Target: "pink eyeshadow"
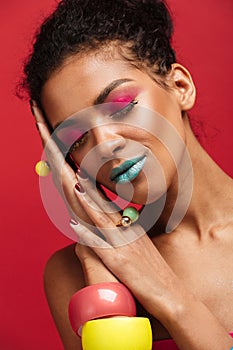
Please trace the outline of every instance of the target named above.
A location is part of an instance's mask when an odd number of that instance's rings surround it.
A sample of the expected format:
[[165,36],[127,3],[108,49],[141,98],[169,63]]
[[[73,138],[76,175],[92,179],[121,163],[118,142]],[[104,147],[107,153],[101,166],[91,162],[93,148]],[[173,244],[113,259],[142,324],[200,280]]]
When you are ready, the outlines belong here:
[[120,96],[115,98],[110,102],[112,102],[115,103],[113,102],[127,103],[127,104],[131,102],[133,99],[133,97],[128,95],[129,96]]

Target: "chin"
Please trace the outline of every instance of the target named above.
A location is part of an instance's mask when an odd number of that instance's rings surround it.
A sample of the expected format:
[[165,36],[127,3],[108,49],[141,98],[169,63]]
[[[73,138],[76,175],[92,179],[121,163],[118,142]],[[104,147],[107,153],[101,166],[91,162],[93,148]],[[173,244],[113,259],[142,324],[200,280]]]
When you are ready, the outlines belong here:
[[145,205],[154,203],[160,200],[161,198],[166,197],[166,189],[164,189],[164,186],[157,186],[162,190],[156,190],[155,185],[151,185],[150,191],[147,183],[139,182],[134,180],[134,181],[127,183],[114,186],[114,189],[108,187],[102,184],[104,191],[109,199],[113,201],[117,198],[117,201],[122,202],[125,206],[129,203],[136,204],[141,206],[145,206]]

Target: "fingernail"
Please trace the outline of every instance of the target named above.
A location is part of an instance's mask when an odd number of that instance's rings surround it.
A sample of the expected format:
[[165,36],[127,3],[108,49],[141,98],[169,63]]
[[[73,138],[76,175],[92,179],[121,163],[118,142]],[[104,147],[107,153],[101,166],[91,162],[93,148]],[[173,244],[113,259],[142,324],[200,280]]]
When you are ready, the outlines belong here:
[[70,220],[70,224],[73,225],[78,225],[79,224],[78,221],[74,220],[76,219],[71,218]]
[[78,174],[79,177],[84,180],[87,179],[88,179],[88,177],[84,171],[80,168]]
[[79,193],[85,193],[85,192],[82,186],[80,185],[82,184],[76,183],[75,188]]

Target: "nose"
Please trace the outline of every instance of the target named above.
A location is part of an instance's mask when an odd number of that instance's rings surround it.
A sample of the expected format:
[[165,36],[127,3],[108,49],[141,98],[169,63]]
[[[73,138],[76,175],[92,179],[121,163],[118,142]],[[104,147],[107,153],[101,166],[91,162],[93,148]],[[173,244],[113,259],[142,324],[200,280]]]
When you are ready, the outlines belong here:
[[108,159],[114,157],[112,156],[117,156],[117,153],[125,147],[126,143],[126,139],[113,131],[111,131],[111,127],[109,126],[100,126],[102,127],[97,127],[92,130],[96,143],[97,147],[97,151],[101,159]]

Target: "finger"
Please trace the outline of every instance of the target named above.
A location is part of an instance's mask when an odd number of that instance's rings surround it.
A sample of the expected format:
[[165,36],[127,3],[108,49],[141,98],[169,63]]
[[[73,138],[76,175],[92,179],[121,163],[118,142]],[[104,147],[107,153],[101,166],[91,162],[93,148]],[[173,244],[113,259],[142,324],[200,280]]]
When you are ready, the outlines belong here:
[[81,205],[100,232],[102,233],[107,241],[111,246],[116,247],[128,244],[135,240],[139,237],[145,233],[141,226],[133,224],[132,226],[126,228],[122,227],[116,227],[117,221],[113,221],[109,214],[105,213],[89,195],[88,193],[84,192],[81,193],[75,189],[75,193]]
[[[104,219],[103,212],[111,219],[114,224],[114,230],[116,225],[122,217],[121,212],[120,214],[121,209],[114,203],[109,200],[102,192],[97,189],[93,182],[86,177],[82,177],[78,175],[77,177],[84,191],[90,196],[89,203],[89,207],[93,206],[93,209],[99,210],[103,222]],[[145,234],[145,232],[141,226],[135,224],[131,227],[125,228],[119,227],[121,234],[119,237],[119,230],[117,236],[116,232],[111,232],[111,239],[107,239],[114,247],[128,244],[133,241]],[[103,227],[100,231],[107,237],[109,237],[109,231]]]
[[45,124],[39,122],[38,125],[42,139],[46,143],[44,149],[49,165],[52,171],[53,181],[55,185],[62,197],[65,203],[71,217],[78,219],[78,221],[83,221],[86,223],[92,224],[91,220],[85,211],[83,210],[74,194],[73,189],[77,181],[76,175],[73,170],[66,161],[62,153],[59,148],[54,141],[48,134],[48,130]]
[[85,278],[86,284],[88,285],[105,282],[119,282],[116,278],[109,270],[95,252],[89,247],[88,246],[77,243],[75,247],[75,252],[81,262]]
[[51,170],[54,171],[61,176],[62,175],[68,176],[68,178],[72,180],[72,184],[76,181],[74,172],[65,160],[63,155],[59,148],[55,142],[52,138],[42,112],[38,106],[34,105],[32,107],[37,122],[38,130],[44,146],[44,150],[48,160]]
[[[38,106],[37,106],[35,102],[32,102],[32,106],[31,106],[33,114],[36,120],[37,127],[41,137],[43,145],[44,146],[49,139],[50,137],[50,132],[45,119],[42,112]],[[42,134],[41,136],[41,131],[39,127],[41,125],[45,126],[42,129]]]
[[67,177],[72,180],[72,184],[76,181],[74,172],[66,161],[63,154],[56,143],[51,136],[47,123],[40,108],[34,103],[32,106],[34,115],[36,119],[39,133],[43,144],[45,153],[48,159],[49,164],[52,171],[54,170],[61,175],[61,174]]
[[47,160],[48,163],[53,175],[53,179],[56,186],[59,191],[60,192],[61,192],[63,180],[62,177],[66,182],[68,179],[71,181],[71,185],[75,183],[75,175],[72,170],[69,166],[65,161],[64,157],[60,150],[54,141],[51,137],[45,124],[41,123],[38,123],[38,128],[44,147],[44,152],[46,156]]
[[94,201],[102,211],[106,213],[111,219],[114,223],[118,222],[121,218],[121,213],[120,215],[121,208],[114,203],[109,200],[104,193],[99,190],[91,180],[86,177],[82,177],[77,174],[77,176],[78,180],[82,187],[84,191],[88,193],[88,194]]
[[50,132],[42,112],[39,107],[37,107],[34,103],[32,106],[34,115],[37,123],[38,129],[43,145],[45,149],[46,153],[50,159],[50,161],[51,165],[56,163],[56,159],[58,161],[64,161],[64,158],[58,147],[54,141],[52,140]]
[[77,235],[78,241],[82,244],[86,245],[90,247],[111,248],[112,248],[109,244],[100,237],[94,233],[90,231],[87,227],[79,223],[75,223],[72,221],[71,220],[70,225],[73,230]]
[[35,117],[37,123],[38,122],[45,123],[46,125],[46,122],[43,114],[41,110],[38,106],[36,102],[33,99],[30,103],[31,108],[33,116]]
[[64,157],[59,148],[52,138],[48,127],[42,112],[39,107],[38,108],[35,104],[31,107],[33,108],[34,115],[36,119],[38,130],[40,134],[43,145],[45,149],[46,154],[49,159],[48,160],[51,167],[59,168],[64,162]]

